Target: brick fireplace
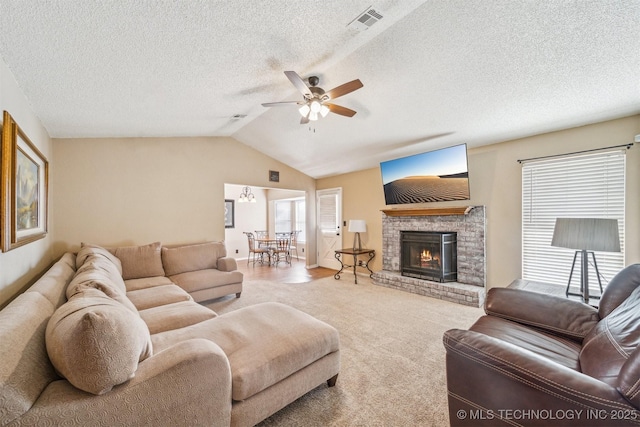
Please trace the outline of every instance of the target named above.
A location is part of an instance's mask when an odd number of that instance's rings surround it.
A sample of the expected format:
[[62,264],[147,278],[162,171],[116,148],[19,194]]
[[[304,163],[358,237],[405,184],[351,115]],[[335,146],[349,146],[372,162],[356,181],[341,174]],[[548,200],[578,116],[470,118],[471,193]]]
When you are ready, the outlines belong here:
[[[382,225],[383,241],[383,269],[372,276],[374,284],[472,306],[480,307],[484,303],[486,274],[485,243],[485,206],[431,209],[393,209],[383,211]],[[403,276],[401,272],[402,250],[401,234],[414,231],[419,232],[428,231],[436,233],[447,233],[456,235],[457,246],[456,250],[457,266],[457,275],[455,281],[448,281],[425,280],[424,278]]]

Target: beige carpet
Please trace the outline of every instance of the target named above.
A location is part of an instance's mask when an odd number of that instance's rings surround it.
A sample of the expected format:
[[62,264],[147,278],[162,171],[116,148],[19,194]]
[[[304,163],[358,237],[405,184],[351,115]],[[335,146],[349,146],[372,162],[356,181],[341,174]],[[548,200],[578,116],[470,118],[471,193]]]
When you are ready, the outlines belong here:
[[444,426],[448,423],[444,353],[442,341],[443,332],[451,328],[467,328],[482,314],[482,310],[373,285],[368,277],[359,275],[359,283],[355,286],[352,276],[345,275],[339,280],[324,278],[307,283],[291,284],[255,280],[245,281],[241,299],[230,296],[206,304],[220,314],[260,302],[275,301],[288,304],[308,313],[336,327],[341,334],[341,369],[336,387],[328,388],[325,383],[264,421],[261,426]]

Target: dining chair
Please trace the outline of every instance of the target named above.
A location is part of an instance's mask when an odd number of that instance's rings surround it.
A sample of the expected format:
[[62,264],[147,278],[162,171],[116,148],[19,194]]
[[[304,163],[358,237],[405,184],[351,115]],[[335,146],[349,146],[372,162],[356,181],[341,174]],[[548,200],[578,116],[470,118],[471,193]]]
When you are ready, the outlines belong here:
[[[257,240],[267,239],[269,238],[269,234],[267,230],[255,230],[255,235]],[[269,247],[269,243],[258,242],[258,247]]]
[[295,250],[296,258],[299,261],[299,257],[297,249],[298,242],[297,241],[299,235],[301,231],[302,230],[295,230],[291,232],[291,236],[290,251],[292,254]]
[[291,265],[290,242],[291,243],[290,237],[288,232],[286,237],[282,237],[276,238],[276,244],[273,249],[272,253],[274,257],[273,262],[277,267],[281,261]]
[[264,255],[266,254],[269,258],[269,264],[271,261],[271,249],[267,247],[256,247],[255,237],[254,237],[253,233],[249,232],[243,232],[247,235],[248,241],[249,255],[247,259],[247,265],[248,265],[252,255],[253,257],[253,266],[255,266],[256,261],[256,255],[258,255],[260,263],[264,263]]

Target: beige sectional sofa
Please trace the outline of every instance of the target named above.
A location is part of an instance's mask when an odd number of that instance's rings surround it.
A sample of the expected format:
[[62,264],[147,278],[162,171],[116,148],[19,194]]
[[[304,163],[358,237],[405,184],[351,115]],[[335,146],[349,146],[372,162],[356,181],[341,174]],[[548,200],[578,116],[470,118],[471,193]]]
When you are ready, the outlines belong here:
[[[108,250],[85,244],[77,254],[67,253],[45,273],[43,277],[0,312],[0,426],[49,425],[250,426],[259,422],[326,381],[329,386],[334,385],[340,366],[339,335],[333,327],[291,307],[277,303],[267,303],[246,307],[220,316],[194,301],[241,292],[242,278],[234,268],[235,262],[226,261],[218,244],[204,244],[164,248],[157,244]],[[212,280],[221,285],[211,287]]]

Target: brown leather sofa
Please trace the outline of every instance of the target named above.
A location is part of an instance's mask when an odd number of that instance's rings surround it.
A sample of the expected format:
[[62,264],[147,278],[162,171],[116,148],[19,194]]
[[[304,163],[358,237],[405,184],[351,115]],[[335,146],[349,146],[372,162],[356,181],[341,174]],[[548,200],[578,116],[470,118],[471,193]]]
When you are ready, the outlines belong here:
[[452,329],[444,333],[450,425],[455,426],[516,426],[521,425],[544,426],[593,426],[640,425],[640,334],[640,263],[624,268],[612,279],[602,295],[598,309],[577,301],[521,290],[505,288],[492,288],[488,293],[485,305],[486,315],[481,317],[467,330]]

